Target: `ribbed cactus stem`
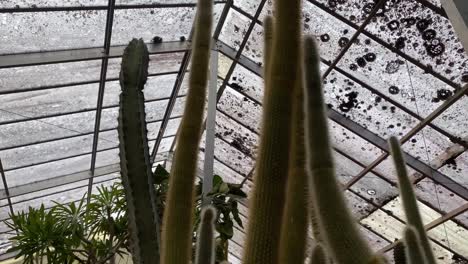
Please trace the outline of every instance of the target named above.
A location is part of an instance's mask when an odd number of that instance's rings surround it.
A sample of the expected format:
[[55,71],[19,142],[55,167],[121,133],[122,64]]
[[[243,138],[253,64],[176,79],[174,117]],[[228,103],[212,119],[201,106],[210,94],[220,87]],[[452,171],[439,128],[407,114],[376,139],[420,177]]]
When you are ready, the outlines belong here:
[[436,264],[436,261],[427,237],[423,222],[418,207],[416,197],[414,193],[413,186],[408,176],[404,160],[399,141],[396,137],[391,137],[389,140],[390,149],[394,162],[398,179],[400,192],[408,226],[413,226],[417,231],[426,260],[428,264]]
[[269,87],[267,83],[268,80],[269,82],[268,74],[270,67],[270,63],[272,55],[271,52],[272,48],[272,44],[274,32],[274,24],[273,17],[271,16],[266,16],[264,20],[264,25],[263,23],[264,31],[264,52],[263,57],[264,73],[263,71],[264,76],[265,88]]
[[310,191],[317,214],[319,224],[328,254],[331,254],[336,263],[345,264],[357,264],[368,263],[372,260],[373,256],[372,252],[366,242],[361,236],[357,228],[356,223],[347,207],[342,191],[336,179],[328,132],[327,119],[324,105],[320,73],[319,68],[319,57],[317,47],[313,39],[309,37],[305,41],[305,56],[306,104],[306,135],[308,151],[308,165],[311,173],[310,186]]
[[396,244],[393,251],[393,256],[395,264],[406,264],[405,246],[405,244],[401,241],[400,241],[396,243]]
[[146,82],[149,57],[147,47],[142,40],[133,39],[126,48],[122,60],[120,78],[120,83],[122,91],[120,95],[120,103],[118,123],[118,133],[120,142],[119,149],[121,173],[127,204],[128,217],[133,263],[142,264],[159,263],[158,237],[159,229],[155,200],[148,146],[144,104],[144,95],[142,91]]
[[424,253],[421,244],[422,246],[417,230],[413,227],[407,227],[405,230],[404,234],[405,246],[406,262],[410,264],[426,264],[428,263]]
[[216,209],[210,206],[203,209],[201,215],[201,221],[199,227],[197,241],[197,245],[195,259],[195,264],[214,264],[215,258],[215,253],[214,222],[216,218]]
[[177,148],[174,155],[163,223],[162,255],[161,262],[165,264],[186,264],[190,262],[191,258],[194,198],[194,183],[196,174],[198,150],[200,140],[208,76],[208,72],[211,38],[213,0],[199,0],[198,4],[192,52],[191,69],[189,80],[189,88],[186,100],[183,118],[180,124]]
[[[305,258],[309,215],[307,214],[308,208],[308,192],[307,190],[308,176],[306,172],[305,161],[304,116],[303,79],[302,66],[298,70],[296,86],[294,90],[293,109],[293,115],[291,129],[291,136],[290,159],[287,186],[286,199],[283,218],[280,243],[280,263],[303,263]],[[302,58],[298,61],[302,62]]]
[[256,264],[263,263],[274,264],[279,262],[279,244],[284,203],[289,160],[288,158],[291,132],[289,126],[291,118],[293,91],[296,82],[297,74],[301,33],[301,26],[300,17],[301,13],[300,0],[275,0],[275,14],[274,37],[272,43],[271,60],[268,64],[269,72],[266,77],[268,86],[264,100],[261,135],[254,179],[255,184],[251,196],[246,244],[243,260],[243,264]]
[[328,264],[329,262],[329,261],[328,257],[324,248],[321,244],[316,244],[312,250],[312,254],[310,260],[310,264]]

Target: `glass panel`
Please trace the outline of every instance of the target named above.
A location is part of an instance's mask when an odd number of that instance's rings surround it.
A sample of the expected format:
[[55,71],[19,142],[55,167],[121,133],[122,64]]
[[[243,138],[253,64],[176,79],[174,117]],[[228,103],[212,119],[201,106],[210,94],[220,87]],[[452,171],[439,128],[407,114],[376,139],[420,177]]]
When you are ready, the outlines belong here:
[[416,184],[414,189],[417,195],[418,199],[430,204],[434,208],[439,208],[442,212],[446,213],[453,210],[457,208],[465,202],[465,200],[457,195],[426,177],[420,181]]
[[119,150],[120,149],[116,148],[114,149],[103,151],[98,152],[96,158],[96,167],[101,167],[109,165],[118,164],[120,161],[119,154]]
[[51,64],[35,66],[8,68],[0,69],[0,92],[11,91],[15,91],[25,89],[35,88],[48,85],[47,86],[67,84],[76,82],[93,81],[98,82],[100,74],[101,64],[101,60],[92,60],[90,61],[73,62],[67,63]]
[[324,82],[325,98],[327,105],[367,129],[383,138],[387,138],[393,135],[401,136],[407,133],[411,128],[417,124],[417,120],[376,94],[347,78],[343,75],[333,70]]
[[0,154],[4,168],[6,171],[19,167],[26,166],[60,158],[87,153],[91,153],[92,145],[93,135],[88,135],[61,140],[18,148],[2,151],[0,151]]
[[444,111],[440,116],[433,121],[434,124],[440,127],[449,132],[453,135],[462,139],[467,140],[468,138],[468,119],[467,115],[461,114],[460,113],[468,113],[468,96],[464,96],[449,108]]
[[435,71],[461,85],[462,74],[466,73],[466,63],[468,58],[451,24],[450,20],[436,13],[417,1],[412,0],[410,1],[402,1],[392,7],[382,16],[375,20],[366,29],[396,47],[400,49],[405,53],[418,60],[424,65],[429,65]]
[[431,128],[426,126],[419,132],[411,138],[402,146],[404,151],[416,158],[433,167],[437,168],[441,166],[440,162],[444,155],[443,155],[448,147],[452,146],[453,144],[449,139],[441,134],[435,130]]
[[[185,53],[179,52],[175,53],[170,53],[158,54],[150,55],[150,58],[148,70],[149,75],[154,74],[168,72],[177,71],[179,70],[181,61],[184,54]],[[121,58],[110,58],[108,62],[107,79],[112,78],[118,78],[120,73],[121,65]]]
[[136,9],[126,9],[115,10],[114,17],[114,22],[112,36],[112,45],[126,45],[133,38],[142,38],[146,42],[151,42],[154,37],[158,37],[162,38],[162,41],[178,41],[182,36],[186,37],[189,35],[195,13],[194,7],[179,7],[177,8]]
[[[402,203],[401,198],[399,195],[398,197],[394,199],[382,207],[389,212],[395,217],[404,221],[406,221],[406,217],[404,211]],[[441,217],[441,214],[432,209],[424,204],[418,201],[418,206],[422,219],[424,225],[426,225],[435,220]]]
[[352,212],[353,216],[357,219],[361,219],[367,216],[376,209],[374,206],[368,203],[363,199],[360,197],[349,191],[345,191],[345,198],[347,202],[348,207]]
[[1,149],[35,142],[80,134],[93,131],[94,127],[95,113],[90,111],[82,113],[57,117],[41,119],[42,120],[24,122],[6,125],[1,126],[0,141],[0,147]]
[[429,236],[441,242],[442,244],[458,253],[459,255],[464,256],[468,256],[468,247],[465,245],[468,245],[468,230],[462,227],[457,225],[454,221],[448,221],[441,225],[440,225],[435,228],[430,230],[428,233]]
[[[163,98],[169,98],[177,76],[178,75],[173,74],[169,75],[165,75],[159,76],[149,77],[143,91],[145,96],[145,101],[158,99]],[[120,98],[121,88],[119,81],[114,81],[112,82],[106,82],[104,100],[103,106],[119,105]],[[93,100],[93,104],[96,105],[97,100]]]
[[[248,174],[252,168],[254,164],[254,160],[253,160],[238,150],[232,147],[226,142],[218,138],[215,138],[215,146],[214,150],[215,158],[222,163],[228,166],[233,170],[244,175]],[[205,147],[205,136],[203,135],[200,145]]]
[[[121,5],[127,5],[133,4],[131,5],[144,4],[152,4],[155,2],[152,0],[117,0],[116,3],[116,4]],[[196,4],[197,1],[195,0],[160,0],[156,3],[161,4]]]
[[366,165],[371,163],[379,156],[384,153],[382,150],[350,131],[333,121],[329,119],[330,140],[334,147],[354,158],[360,162]]
[[468,152],[465,151],[464,153],[457,157],[458,158],[448,160],[444,166],[439,169],[440,172],[443,173],[458,183],[464,185],[465,187],[468,186],[468,177],[466,177],[468,174]]
[[62,160],[16,170],[9,171],[5,173],[9,187],[13,187],[21,185],[28,184],[39,181],[82,171],[89,170],[91,162],[91,155],[78,156],[79,157]]
[[388,240],[391,241],[401,238],[405,227],[405,225],[396,219],[379,209],[372,213],[372,214],[365,218],[360,221],[364,226],[368,228],[381,235]]
[[466,228],[468,228],[468,211],[465,211],[465,212],[456,217],[454,220],[458,223],[462,225]]
[[229,144],[233,147],[247,155],[253,157],[255,157],[257,153],[259,140],[258,135],[253,131],[249,130],[226,115],[218,111],[216,118],[216,125],[215,129],[217,138],[218,137],[230,143]]
[[[353,24],[358,25],[362,24],[368,15],[371,11],[375,2],[372,0],[349,0],[345,1],[333,0],[317,0],[320,4],[324,5],[328,11],[335,14],[345,18],[353,23]],[[378,13],[382,13],[381,9]]]
[[257,121],[261,120],[261,106],[247,98],[240,93],[229,87],[226,87],[226,89],[223,94],[223,95],[218,103],[218,109],[224,113],[228,115],[235,120],[241,123],[249,129],[255,131],[259,131],[261,124]]
[[[243,10],[250,14],[250,15],[254,16],[260,4],[260,1],[256,0],[238,0],[234,3],[235,5],[235,6],[239,7]],[[266,2],[270,2],[272,1],[268,1]],[[265,5],[266,7],[266,4]]]
[[349,188],[358,194],[379,206],[385,204],[390,200],[398,195],[398,189],[376,175],[372,173],[368,173],[362,178],[354,184]]
[[0,28],[0,34],[3,38],[0,48],[0,54],[53,50],[58,50],[75,48],[96,47],[102,46],[104,42],[104,38],[106,21],[106,11],[88,10],[90,11],[45,12],[29,13],[7,13],[1,14],[5,23]]
[[368,242],[370,247],[375,251],[379,250],[386,246],[390,244],[390,243],[383,238],[379,236],[370,230],[362,226],[359,227],[362,235],[365,236]]
[[[387,157],[387,158],[376,167],[375,167],[374,171],[380,174],[396,184],[398,182],[394,165],[393,160],[391,157]],[[408,166],[406,166],[407,168],[409,178],[413,181],[422,177],[421,174],[416,172],[415,170]]]
[[180,122],[182,118],[177,118],[173,119],[170,119],[168,122],[164,135],[164,137],[171,136],[176,134],[179,127]]
[[236,11],[232,9],[230,9],[225,22],[221,31],[219,39],[225,43],[229,46],[238,50],[241,43],[247,32],[250,23],[249,19]]
[[423,117],[425,117],[440,105],[447,97],[453,93],[453,89],[434,77],[429,75],[421,69],[411,63],[406,61],[401,57],[366,37],[361,36],[356,43],[352,46],[337,66],[353,75],[360,80],[376,89],[390,98],[398,102],[403,106]]
[[51,7],[74,6],[91,6],[106,5],[109,3],[105,0],[70,0],[66,1],[56,0],[45,0],[41,1],[33,0],[3,0],[0,4],[0,8],[20,8],[29,7],[27,8],[36,7]]
[[242,92],[260,102],[264,101],[263,100],[263,90],[264,84],[263,79],[239,64],[237,64],[233,72],[229,81],[229,86],[238,91]]
[[[0,122],[7,121],[11,121],[34,117],[39,117],[47,115],[63,113],[87,109],[91,109],[96,107],[98,89],[100,85],[96,84],[90,84],[77,86],[73,86],[62,89],[51,89],[40,91],[17,93],[4,95],[0,96],[0,105],[2,105],[2,111],[0,114]],[[6,116],[2,113],[6,113],[11,114]]]

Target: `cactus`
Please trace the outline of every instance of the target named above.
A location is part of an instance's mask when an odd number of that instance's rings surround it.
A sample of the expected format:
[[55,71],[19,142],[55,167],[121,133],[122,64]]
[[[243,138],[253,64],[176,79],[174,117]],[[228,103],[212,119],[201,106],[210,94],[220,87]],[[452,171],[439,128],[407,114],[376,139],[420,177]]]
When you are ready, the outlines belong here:
[[417,203],[416,197],[413,190],[412,185],[407,173],[403,156],[398,139],[392,136],[389,140],[390,149],[394,162],[398,178],[398,183],[408,226],[413,226],[417,232],[426,260],[428,264],[436,264],[436,261],[429,243],[419,210]]
[[326,254],[325,250],[321,244],[318,244],[314,246],[310,260],[310,264],[328,264],[329,262],[328,256]]
[[373,258],[373,254],[366,242],[361,236],[354,220],[346,205],[344,197],[335,177],[334,167],[328,135],[327,121],[323,99],[320,73],[319,68],[319,58],[316,45],[312,38],[306,38],[305,43],[305,52],[306,112],[307,114],[306,123],[308,155],[309,167],[311,176],[309,189],[313,198],[314,208],[318,218],[318,221],[327,251],[337,263],[348,264],[356,264],[369,263]]
[[428,263],[423,251],[417,230],[415,228],[411,227],[407,227],[404,232],[404,239],[406,246],[405,245],[406,262],[412,264],[424,264]]
[[278,263],[280,233],[285,196],[285,188],[287,177],[290,134],[289,124],[291,119],[293,90],[297,74],[301,33],[300,18],[301,11],[300,0],[276,0],[275,5],[275,20],[273,40],[271,44],[274,55],[265,67],[268,69],[266,85],[267,84],[264,101],[262,129],[254,179],[255,184],[252,192],[249,211],[250,220],[248,226],[246,244],[243,259],[245,264],[267,263],[271,264]]
[[134,263],[143,264],[158,263],[159,250],[159,230],[158,219],[155,204],[154,189],[151,174],[145,117],[143,89],[147,79],[147,72],[149,56],[146,46],[142,40],[133,39],[125,50],[122,60],[120,76],[120,83],[121,87],[119,116],[118,121],[118,132],[120,143],[120,158],[121,174],[126,196],[132,256]]
[[199,227],[198,234],[197,246],[195,260],[195,264],[213,264],[215,260],[214,223],[216,216],[216,211],[213,207],[209,206],[202,210],[201,222]]
[[294,90],[293,109],[293,115],[291,129],[291,135],[290,160],[287,185],[286,199],[282,225],[280,244],[280,263],[304,263],[308,228],[308,195],[307,186],[308,178],[305,167],[304,120],[303,97],[303,68],[299,67],[297,75],[297,79],[296,86]]
[[189,80],[189,88],[183,117],[179,129],[178,146],[175,152],[167,197],[166,208],[164,213],[161,262],[165,264],[187,264],[191,259],[191,243],[193,223],[194,199],[194,183],[196,174],[198,149],[200,141],[207,84],[211,37],[213,0],[199,0],[195,25],[192,55],[192,62]]
[[[263,55],[264,73],[263,72],[264,78],[265,86],[264,92],[266,92],[268,86],[270,85],[266,82],[269,81],[268,74],[268,72],[270,68],[270,62],[272,55],[271,53],[273,37],[274,33],[274,25],[273,18],[270,16],[266,16],[264,20],[264,53]],[[264,94],[264,98],[265,96],[267,94]]]
[[393,256],[395,264],[406,264],[405,245],[402,241],[398,241],[395,246],[393,252]]

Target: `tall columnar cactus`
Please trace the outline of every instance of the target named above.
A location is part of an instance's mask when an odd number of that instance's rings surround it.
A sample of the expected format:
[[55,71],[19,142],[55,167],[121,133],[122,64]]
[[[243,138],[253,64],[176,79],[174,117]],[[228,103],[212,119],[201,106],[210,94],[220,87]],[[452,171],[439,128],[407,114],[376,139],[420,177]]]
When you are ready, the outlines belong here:
[[146,82],[149,57],[147,47],[142,40],[133,39],[126,48],[122,60],[120,78],[121,91],[120,98],[120,105],[118,123],[121,174],[126,196],[132,255],[134,264],[154,264],[159,263],[159,235],[159,227],[155,204],[154,189],[151,174],[151,167],[148,147],[144,105],[144,95],[142,91]]
[[215,260],[215,252],[214,229],[214,222],[216,219],[216,209],[210,206],[203,209],[201,215],[201,221],[198,232],[196,253],[195,260],[195,264],[213,264]]
[[275,11],[274,37],[272,43],[272,56],[267,65],[268,71],[266,84],[267,84],[264,101],[264,108],[260,142],[254,179],[255,185],[251,197],[248,232],[243,260],[245,264],[253,264],[264,263],[273,264],[278,263],[280,233],[285,196],[285,187],[289,162],[288,157],[290,141],[290,134],[289,124],[291,119],[293,90],[297,74],[301,33],[300,19],[301,9],[300,0],[276,0],[274,5]]
[[310,264],[328,264],[329,262],[329,260],[325,250],[321,244],[318,244],[314,246],[310,260]]
[[306,119],[308,165],[311,173],[310,186],[310,190],[321,231],[327,251],[337,263],[344,264],[359,264],[368,263],[372,260],[374,255],[364,239],[360,235],[359,231],[353,218],[347,207],[344,197],[335,177],[335,173],[328,133],[327,121],[323,98],[321,80],[319,68],[319,57],[316,45],[312,38],[306,38],[305,43],[305,55],[306,111]]
[[390,149],[394,162],[398,178],[400,192],[408,226],[412,226],[416,229],[426,260],[428,264],[437,264],[427,237],[423,222],[421,217],[412,185],[407,173],[403,156],[398,139],[392,136],[389,140]]
[[406,262],[412,264],[428,264],[427,259],[425,255],[421,246],[422,245],[417,231],[415,228],[411,227],[407,227],[404,234],[405,248]]
[[[280,263],[303,263],[305,258],[306,244],[307,240],[309,217],[307,213],[308,209],[308,192],[307,187],[308,179],[305,164],[304,121],[303,86],[303,69],[299,66],[297,75],[296,86],[294,90],[293,107],[293,115],[291,127],[291,135],[290,160],[287,185],[286,199],[281,232],[280,247]],[[302,57],[297,63],[302,66]]]
[[399,241],[395,246],[393,252],[393,256],[395,264],[406,264],[407,262],[406,263],[405,245],[402,241]]
[[174,156],[163,222],[163,233],[161,262],[165,264],[187,264],[191,259],[192,234],[194,199],[194,183],[196,174],[197,158],[203,119],[203,115],[208,77],[208,72],[211,38],[213,0],[199,0],[198,4],[192,52],[192,61],[189,82],[189,88],[183,117],[180,125],[177,149]]
[[263,70],[265,86],[264,93],[268,90],[265,88],[269,87],[268,80],[269,82],[268,74],[270,67],[270,62],[272,55],[271,53],[273,37],[274,33],[274,25],[273,18],[270,16],[266,16],[264,20],[264,49],[263,56],[264,72]]

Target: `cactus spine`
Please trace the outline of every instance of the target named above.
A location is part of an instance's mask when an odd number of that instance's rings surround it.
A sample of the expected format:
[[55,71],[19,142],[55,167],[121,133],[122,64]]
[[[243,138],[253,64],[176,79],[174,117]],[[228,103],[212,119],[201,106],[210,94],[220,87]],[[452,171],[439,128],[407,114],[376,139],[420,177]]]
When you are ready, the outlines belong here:
[[319,224],[327,251],[337,263],[346,264],[357,264],[368,263],[372,260],[373,256],[372,252],[364,239],[361,237],[354,220],[347,207],[341,190],[336,179],[329,140],[326,115],[323,99],[320,73],[319,68],[319,57],[316,45],[312,38],[306,38],[305,43],[305,54],[306,106],[307,117],[306,122],[308,155],[309,167],[311,175],[310,186],[309,190],[313,199],[314,207],[317,214]]
[[426,260],[428,264],[436,264],[435,258],[428,240],[417,203],[416,197],[413,190],[412,185],[407,173],[404,160],[399,141],[396,137],[391,137],[389,140],[390,149],[394,162],[398,178],[400,192],[407,221],[407,226],[413,226],[417,232]]
[[122,92],[120,96],[120,105],[118,123],[121,174],[126,196],[132,255],[134,264],[142,264],[159,263],[158,237],[159,231],[158,219],[154,201],[154,189],[152,179],[147,138],[147,131],[145,117],[143,89],[147,79],[147,72],[149,56],[146,46],[142,40],[133,39],[125,50],[122,60],[120,76],[120,83]]
[[310,264],[329,264],[328,257],[326,254],[325,250],[321,244],[316,244],[312,251],[312,252]]
[[421,246],[421,241],[420,241],[418,233],[416,229],[412,227],[407,227],[404,232],[404,239],[406,246],[405,245],[406,262],[410,264],[426,264],[427,260],[425,256],[424,255],[423,250]]
[[299,67],[297,76],[296,86],[294,90],[293,109],[290,155],[290,160],[287,185],[286,200],[282,224],[280,248],[280,263],[303,263],[305,258],[308,224],[308,195],[307,186],[308,178],[305,166],[304,122],[303,95],[303,68]]
[[254,179],[255,185],[251,197],[249,212],[250,219],[247,230],[248,234],[243,259],[244,264],[268,263],[273,264],[278,263],[280,234],[285,196],[285,187],[289,161],[287,157],[289,150],[291,132],[289,126],[291,117],[293,92],[297,74],[301,33],[300,26],[301,0],[276,0],[275,5],[275,16],[274,35],[272,43],[274,54],[265,66],[268,70],[265,95],[260,144]]
[[180,126],[178,141],[178,147],[175,152],[171,174],[164,218],[161,262],[165,264],[188,264],[191,259],[191,243],[193,223],[194,193],[194,185],[197,163],[197,156],[200,139],[208,76],[208,72],[211,38],[213,0],[198,0],[192,55],[192,63],[189,81],[189,89],[186,101],[184,113]]
[[201,221],[198,232],[197,245],[195,260],[195,264],[213,264],[215,260],[215,253],[214,230],[214,222],[216,218],[216,210],[211,206],[203,209],[201,219]]

